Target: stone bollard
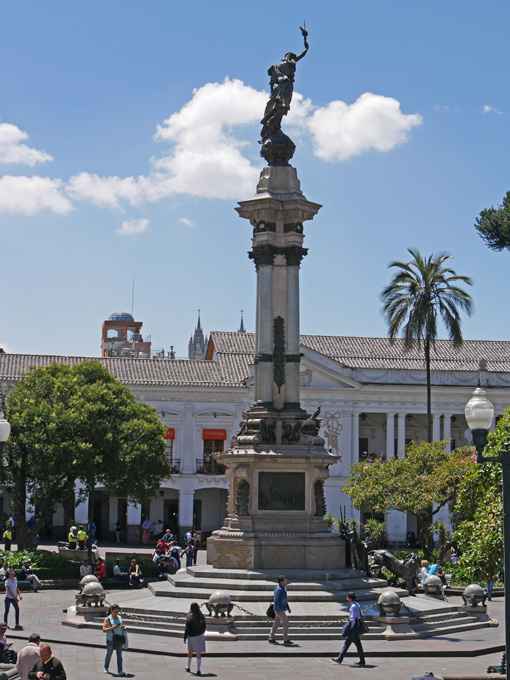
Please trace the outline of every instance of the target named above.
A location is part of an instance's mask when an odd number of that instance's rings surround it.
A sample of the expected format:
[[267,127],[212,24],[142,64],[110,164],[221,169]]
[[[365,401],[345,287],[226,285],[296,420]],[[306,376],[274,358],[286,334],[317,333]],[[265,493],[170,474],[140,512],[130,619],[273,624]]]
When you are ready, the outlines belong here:
[[441,580],[439,576],[433,575],[429,575],[424,579],[422,586],[424,591],[426,595],[432,597],[445,600],[443,589],[443,585]]
[[377,605],[379,612],[379,616],[373,617],[373,621],[386,626],[385,631],[383,635],[386,640],[409,638],[410,637],[418,637],[411,628],[409,624],[410,620],[408,616],[400,616],[399,614],[402,604],[399,595],[391,589],[387,589],[382,592],[378,599]]
[[389,589],[382,592],[378,599],[377,606],[379,610],[380,616],[391,615],[397,617],[399,614],[402,604],[399,595],[395,592]]
[[214,640],[233,641],[237,640],[237,636],[232,632],[232,625],[235,619],[230,614],[234,606],[229,595],[226,591],[214,591],[206,604],[209,614],[206,618],[207,629],[205,635],[206,640]]

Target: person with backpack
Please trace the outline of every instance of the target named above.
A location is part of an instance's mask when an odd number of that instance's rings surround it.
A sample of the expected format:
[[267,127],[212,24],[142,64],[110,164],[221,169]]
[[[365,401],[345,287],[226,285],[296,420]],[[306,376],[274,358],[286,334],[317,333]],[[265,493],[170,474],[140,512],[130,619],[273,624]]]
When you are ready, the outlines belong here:
[[342,631],[342,636],[346,638],[344,645],[338,657],[332,658],[335,663],[341,664],[346,654],[348,649],[353,642],[356,647],[359,658],[357,666],[366,666],[364,652],[360,639],[362,623],[362,617],[360,607],[356,600],[356,594],[350,591],[347,595],[347,601],[349,604],[349,621],[345,625]]

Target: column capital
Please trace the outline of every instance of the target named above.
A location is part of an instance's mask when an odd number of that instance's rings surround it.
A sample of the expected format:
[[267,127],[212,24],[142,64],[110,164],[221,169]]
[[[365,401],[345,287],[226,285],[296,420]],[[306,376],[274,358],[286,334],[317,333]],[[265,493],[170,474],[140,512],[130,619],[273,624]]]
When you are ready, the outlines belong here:
[[388,419],[392,417],[394,418],[397,414],[396,412],[392,411],[388,411],[387,413],[386,411],[386,416]]

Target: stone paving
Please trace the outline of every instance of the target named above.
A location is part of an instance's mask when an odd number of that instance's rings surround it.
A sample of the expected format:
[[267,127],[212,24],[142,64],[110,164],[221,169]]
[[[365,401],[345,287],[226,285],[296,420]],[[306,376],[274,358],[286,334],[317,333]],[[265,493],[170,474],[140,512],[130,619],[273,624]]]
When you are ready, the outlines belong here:
[[[360,669],[352,664],[357,660],[355,654],[346,658],[343,666],[334,665],[330,658],[338,652],[341,641],[303,642],[294,647],[270,646],[263,642],[208,642],[208,654],[203,663],[203,677],[219,677],[238,680],[241,675],[244,680],[274,680],[275,673],[284,680],[288,678],[315,677],[322,679],[349,677],[353,674],[367,678],[409,680],[426,671],[433,671],[436,676],[485,674],[488,665],[500,663],[502,651],[493,651],[487,654],[477,654],[480,647],[499,650],[503,647],[504,628],[500,627],[422,640],[390,642],[364,642],[368,666]],[[70,678],[93,680],[105,676],[103,669],[104,655],[104,635],[98,630],[75,629],[62,626],[63,610],[73,603],[74,593],[68,590],[49,590],[35,594],[30,592],[25,594],[21,603],[21,621],[25,631],[8,630],[8,637],[19,652],[31,632],[39,632],[44,641],[49,641],[56,656],[62,659]],[[130,630],[130,651],[124,653],[124,671],[139,679],[167,676],[189,678],[184,669],[185,646],[180,639],[167,637],[138,635]],[[503,598],[496,598],[489,605],[489,613],[496,619],[503,621]],[[12,610],[10,624],[14,623]],[[114,658],[111,667],[115,671]]]

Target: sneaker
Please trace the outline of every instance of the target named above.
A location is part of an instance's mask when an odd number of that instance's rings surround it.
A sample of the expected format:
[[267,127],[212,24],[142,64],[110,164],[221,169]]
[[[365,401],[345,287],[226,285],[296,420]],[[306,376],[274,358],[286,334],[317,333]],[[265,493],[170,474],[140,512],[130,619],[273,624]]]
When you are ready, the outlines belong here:
[[342,660],[337,657],[333,658],[331,658],[332,661],[338,664],[341,664],[342,662]]
[[360,666],[365,666],[366,664],[366,662],[364,661],[359,661],[355,663],[355,665]]
[[117,675],[120,677],[122,677],[126,676],[126,673],[123,671],[119,671]]
[[108,668],[104,667],[104,673],[109,673],[109,672]]
[[285,640],[283,644],[286,645],[290,645],[294,644],[292,640],[288,639],[286,640]]
[[276,640],[273,638],[269,638],[268,641],[268,643],[273,644],[278,644]]

